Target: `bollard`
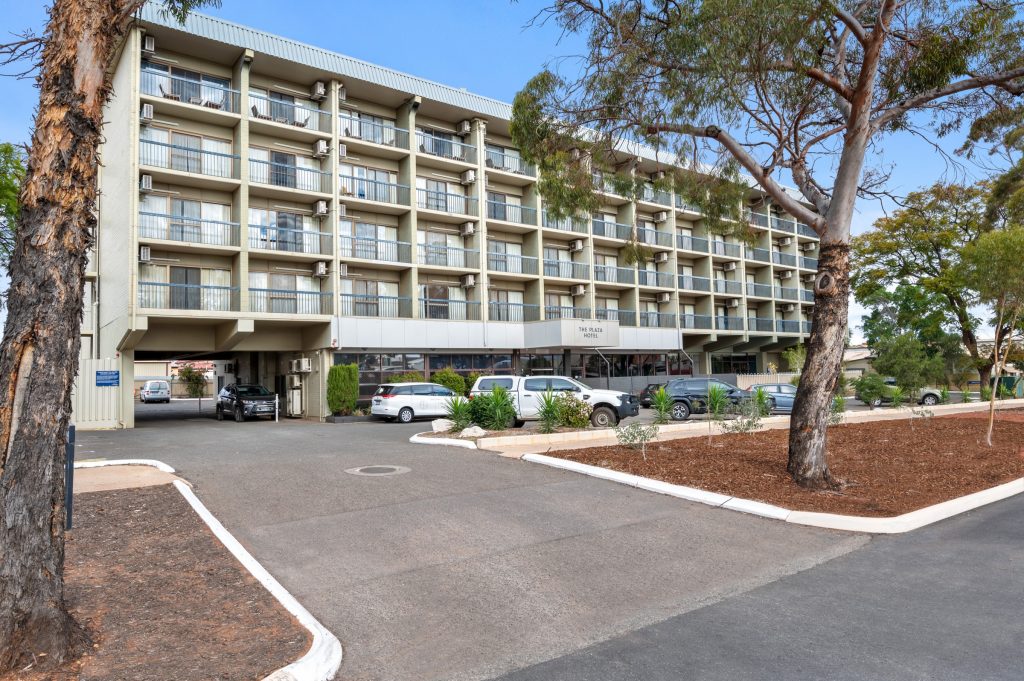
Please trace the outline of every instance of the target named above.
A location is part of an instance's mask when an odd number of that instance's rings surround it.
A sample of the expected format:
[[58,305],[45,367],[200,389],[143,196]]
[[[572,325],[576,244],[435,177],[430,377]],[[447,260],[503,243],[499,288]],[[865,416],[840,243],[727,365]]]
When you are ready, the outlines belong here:
[[74,474],[75,444],[75,437],[76,429],[75,425],[70,425],[68,428],[67,440],[65,450],[65,530],[72,530],[73,498]]

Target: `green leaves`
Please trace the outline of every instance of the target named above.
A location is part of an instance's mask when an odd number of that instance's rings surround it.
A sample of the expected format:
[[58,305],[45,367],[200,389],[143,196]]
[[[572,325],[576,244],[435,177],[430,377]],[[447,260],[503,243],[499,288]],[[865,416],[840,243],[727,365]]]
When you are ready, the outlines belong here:
[[25,160],[22,150],[10,143],[0,143],[0,269],[5,270],[9,267],[10,260],[14,251],[17,218],[19,211],[18,199],[22,182],[25,175]]

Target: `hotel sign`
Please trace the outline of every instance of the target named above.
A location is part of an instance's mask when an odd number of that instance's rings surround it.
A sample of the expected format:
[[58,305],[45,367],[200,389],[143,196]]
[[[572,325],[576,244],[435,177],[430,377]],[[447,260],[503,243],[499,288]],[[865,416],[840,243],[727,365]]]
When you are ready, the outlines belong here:
[[573,320],[568,338],[563,338],[563,345],[577,347],[605,347],[618,345],[618,323],[598,320]]

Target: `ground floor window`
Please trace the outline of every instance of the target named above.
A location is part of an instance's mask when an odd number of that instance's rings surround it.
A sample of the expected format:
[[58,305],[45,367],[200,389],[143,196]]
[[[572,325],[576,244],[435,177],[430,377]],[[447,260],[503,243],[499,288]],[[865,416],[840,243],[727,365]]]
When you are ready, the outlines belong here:
[[751,354],[731,354],[723,355],[713,354],[711,357],[711,374],[746,374],[757,373],[756,364],[756,356]]
[[694,374],[698,355],[677,353],[648,353],[614,354],[604,353],[604,357],[595,353],[573,354],[572,375],[581,378],[613,378],[637,376],[685,376]]
[[369,398],[379,385],[392,381],[400,375],[412,372],[418,372],[424,380],[429,380],[430,374],[449,367],[465,377],[472,373],[483,375],[513,373],[513,359],[511,354],[385,353],[334,353],[334,364],[356,364],[359,368],[360,398]]

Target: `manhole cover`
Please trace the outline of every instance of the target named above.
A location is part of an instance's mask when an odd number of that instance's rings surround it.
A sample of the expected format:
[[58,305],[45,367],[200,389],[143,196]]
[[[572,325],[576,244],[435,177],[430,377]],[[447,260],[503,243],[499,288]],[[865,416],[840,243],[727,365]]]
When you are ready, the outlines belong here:
[[344,471],[350,474],[368,476],[382,476],[395,475],[410,472],[410,468],[394,465],[372,465],[348,469]]

